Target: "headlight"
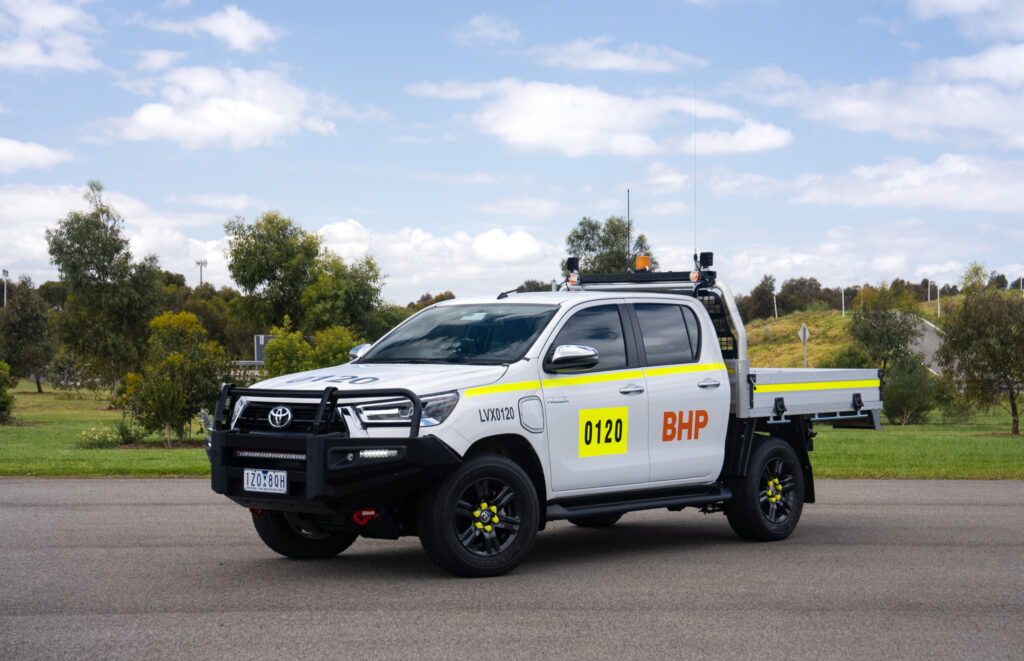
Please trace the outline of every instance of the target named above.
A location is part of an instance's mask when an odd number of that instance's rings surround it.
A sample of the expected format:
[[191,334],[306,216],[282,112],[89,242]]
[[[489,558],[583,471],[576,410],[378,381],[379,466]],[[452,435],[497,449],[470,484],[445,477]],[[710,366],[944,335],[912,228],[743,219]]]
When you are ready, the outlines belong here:
[[247,405],[248,401],[246,397],[241,397],[235,402],[232,413],[230,429],[234,429],[236,423],[242,412]]
[[[395,402],[369,404],[357,407],[359,414],[363,421],[368,423],[379,422],[407,422],[411,421],[413,410],[412,404],[406,400]],[[421,397],[422,412],[420,425],[424,427],[435,426],[442,423],[451,413],[458,401],[458,393],[454,391]]]

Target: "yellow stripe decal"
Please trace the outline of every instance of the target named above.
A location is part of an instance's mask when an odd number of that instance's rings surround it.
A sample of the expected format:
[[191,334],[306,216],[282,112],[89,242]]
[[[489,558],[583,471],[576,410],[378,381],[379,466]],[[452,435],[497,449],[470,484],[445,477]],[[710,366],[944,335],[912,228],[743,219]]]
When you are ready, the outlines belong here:
[[524,382],[520,382],[480,387],[470,388],[465,391],[465,396],[469,397],[494,394],[524,390],[534,390],[540,388],[540,381],[528,381]]
[[642,378],[644,373],[640,370],[629,370],[631,371],[594,374],[556,379],[544,379],[543,384],[545,388],[608,382]]
[[787,392],[794,391],[822,390],[829,389],[846,389],[880,387],[880,380],[876,379],[872,380],[861,380],[781,384],[754,384],[755,393]]
[[644,372],[647,377],[709,371],[718,371],[726,368],[725,363],[712,363],[710,364],[695,364],[675,366],[649,368],[645,368]]

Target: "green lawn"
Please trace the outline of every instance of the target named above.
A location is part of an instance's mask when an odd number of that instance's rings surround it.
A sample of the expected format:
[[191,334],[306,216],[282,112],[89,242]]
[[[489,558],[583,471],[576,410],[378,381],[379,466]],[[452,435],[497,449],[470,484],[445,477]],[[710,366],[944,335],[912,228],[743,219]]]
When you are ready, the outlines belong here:
[[[201,476],[209,474],[209,465],[203,448],[169,449],[162,448],[162,438],[155,436],[146,439],[146,444],[152,444],[154,449],[77,449],[75,445],[81,431],[103,425],[113,425],[121,416],[120,411],[106,410],[106,401],[88,397],[83,400],[64,399],[50,392],[37,395],[33,389],[16,391],[15,425],[0,426],[0,475],[35,476],[128,476],[139,477],[172,476]],[[24,381],[20,385],[23,389],[30,384]]]
[[[1009,416],[1001,409],[994,409],[971,424],[933,424],[903,427],[886,425],[880,433],[868,430],[836,430],[819,424],[812,459],[816,476],[832,478],[1017,479],[1024,479],[1024,436],[1010,437],[1005,435],[1009,430]],[[113,425],[120,417],[120,412],[105,410],[105,401],[63,399],[51,393],[40,395],[25,390],[17,392],[16,426],[0,426],[0,476],[122,476],[145,477],[168,476],[207,476],[210,468],[202,448],[164,450],[161,437],[153,436],[146,440],[153,448],[88,450],[74,447],[81,431],[98,425]]]

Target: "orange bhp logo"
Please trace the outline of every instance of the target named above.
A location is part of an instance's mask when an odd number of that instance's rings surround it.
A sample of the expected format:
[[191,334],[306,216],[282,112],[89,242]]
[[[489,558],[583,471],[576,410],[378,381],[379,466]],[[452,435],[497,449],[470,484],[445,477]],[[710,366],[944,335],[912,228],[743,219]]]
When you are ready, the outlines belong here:
[[668,411],[663,414],[663,423],[662,438],[664,442],[680,440],[684,440],[683,435],[685,430],[685,440],[694,440],[699,438],[700,430],[706,427],[709,418],[707,410],[692,410],[675,412]]

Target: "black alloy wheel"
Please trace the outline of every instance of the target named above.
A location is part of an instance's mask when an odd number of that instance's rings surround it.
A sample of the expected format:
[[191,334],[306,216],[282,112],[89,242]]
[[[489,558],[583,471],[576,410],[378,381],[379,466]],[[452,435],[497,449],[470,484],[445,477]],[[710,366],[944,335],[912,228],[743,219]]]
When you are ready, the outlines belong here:
[[752,541],[776,541],[784,539],[793,532],[801,515],[805,491],[803,470],[797,454],[789,444],[779,438],[767,438],[756,447],[751,458],[747,476],[729,481],[728,485],[733,492],[733,497],[724,507],[730,525],[739,536]]

